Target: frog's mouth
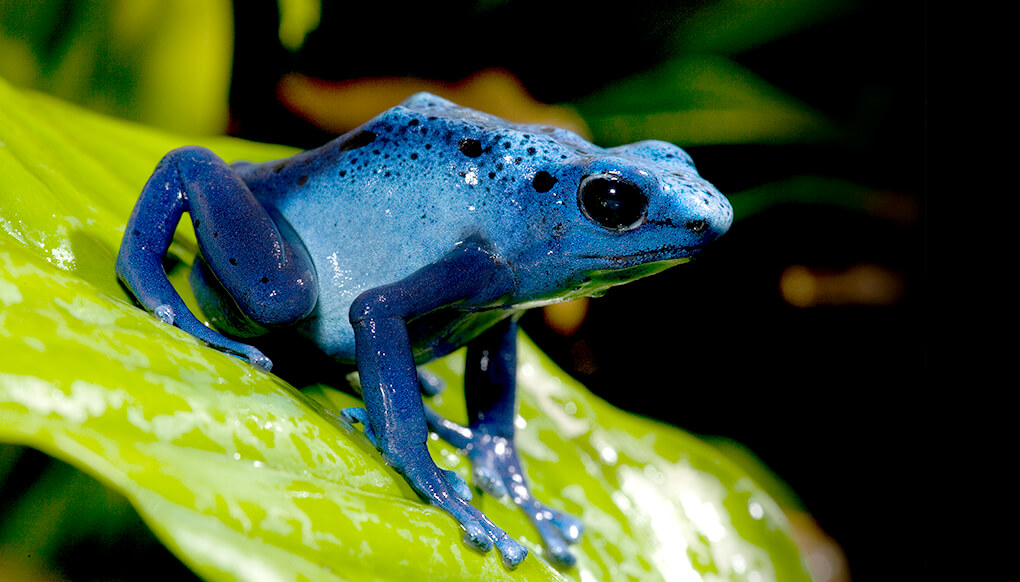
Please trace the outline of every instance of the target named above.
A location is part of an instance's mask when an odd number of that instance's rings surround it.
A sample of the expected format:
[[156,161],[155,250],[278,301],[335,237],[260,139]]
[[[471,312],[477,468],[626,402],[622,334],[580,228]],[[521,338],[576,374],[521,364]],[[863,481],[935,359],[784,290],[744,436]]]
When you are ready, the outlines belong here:
[[[675,258],[644,262],[632,266],[614,269],[603,269],[590,272],[588,276],[593,284],[606,287],[631,281],[658,273],[676,265],[690,261],[689,257]],[[631,262],[634,257],[645,255],[654,254],[655,250],[650,253],[642,253],[638,255],[627,255],[621,258],[621,262]],[[615,256],[608,259],[615,262]]]
[[[622,271],[631,268],[624,265],[632,265],[639,267],[655,263],[675,261],[686,262],[701,250],[702,246],[688,246],[668,245],[660,248],[621,255],[581,255],[581,258],[599,260],[620,266]],[[672,264],[680,263],[674,262]]]

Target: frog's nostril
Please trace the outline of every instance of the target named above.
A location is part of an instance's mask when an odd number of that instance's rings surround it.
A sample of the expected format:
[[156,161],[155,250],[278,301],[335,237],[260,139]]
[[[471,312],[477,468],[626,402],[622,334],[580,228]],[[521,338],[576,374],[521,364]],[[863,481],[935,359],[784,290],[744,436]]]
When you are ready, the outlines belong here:
[[707,219],[700,219],[696,220],[691,220],[686,222],[685,225],[686,228],[696,234],[701,234],[707,230],[709,225]]

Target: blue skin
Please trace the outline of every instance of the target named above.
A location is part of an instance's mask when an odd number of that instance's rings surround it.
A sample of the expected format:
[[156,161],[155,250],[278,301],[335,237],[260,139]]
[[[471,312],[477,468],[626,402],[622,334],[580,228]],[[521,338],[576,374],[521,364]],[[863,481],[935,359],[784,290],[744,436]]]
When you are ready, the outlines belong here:
[[[471,492],[456,474],[438,469],[425,446],[430,428],[470,457],[475,485],[495,496],[510,494],[539,530],[552,561],[563,568],[575,563],[568,546],[579,539],[582,527],[578,519],[544,505],[532,497],[514,443],[516,334],[518,316],[528,307],[589,295],[685,261],[728,229],[733,215],[728,201],[698,175],[688,155],[671,144],[651,140],[604,150],[563,129],[515,124],[422,93],[318,149],[273,162],[227,164],[204,147],[184,147],[166,154],[147,183],[128,222],[116,266],[120,279],[146,309],[209,344],[268,371],[273,363],[247,340],[275,334],[298,333],[335,361],[358,365],[365,408],[344,411],[347,421],[364,423],[366,435],[423,500],[447,511],[465,528],[467,544],[485,552],[496,546],[509,568],[519,564],[528,552],[469,503]],[[470,426],[456,425],[424,407],[416,366],[468,345],[465,386]],[[183,212],[190,214],[201,250],[190,280],[201,308],[219,332],[200,324],[170,284],[161,263]]]

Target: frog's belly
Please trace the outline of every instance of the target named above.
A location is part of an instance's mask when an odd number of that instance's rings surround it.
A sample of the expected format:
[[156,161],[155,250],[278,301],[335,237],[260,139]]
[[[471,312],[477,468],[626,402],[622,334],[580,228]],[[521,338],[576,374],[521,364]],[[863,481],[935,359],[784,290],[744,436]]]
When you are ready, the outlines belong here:
[[[368,290],[400,281],[420,269],[435,262],[454,248],[459,239],[456,228],[422,232],[416,230],[417,225],[389,220],[381,220],[377,216],[337,217],[325,225],[321,224],[321,214],[318,221],[297,217],[288,219],[303,240],[315,266],[319,296],[315,309],[299,327],[300,333],[310,339],[332,358],[351,363],[355,358],[354,332],[349,319],[350,308],[357,297]],[[474,330],[493,318],[451,310],[440,310],[441,315],[431,315],[417,324],[409,324],[417,360],[422,361],[431,359],[438,353],[452,351],[448,345],[462,345],[465,337],[474,337]]]
[[[454,308],[446,308],[408,320],[408,332],[415,362],[421,364],[446,355],[465,345],[500,320],[516,313],[510,309],[491,309],[473,312],[469,312]],[[344,310],[342,317],[327,313],[318,306],[309,317],[300,324],[299,332],[312,341],[326,354],[337,361],[352,363],[356,362],[354,331]]]

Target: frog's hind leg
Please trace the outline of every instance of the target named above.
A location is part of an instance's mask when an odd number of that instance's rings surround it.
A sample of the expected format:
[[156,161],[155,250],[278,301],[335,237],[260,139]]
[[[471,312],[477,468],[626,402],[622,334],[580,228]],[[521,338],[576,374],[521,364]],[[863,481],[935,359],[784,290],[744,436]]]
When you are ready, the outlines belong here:
[[230,339],[210,329],[197,320],[169,282],[161,265],[182,213],[189,212],[202,255],[219,282],[236,304],[238,309],[256,324],[263,326],[280,325],[301,319],[311,311],[317,298],[313,269],[306,251],[287,226],[279,227],[227,164],[206,148],[186,147],[172,151],[163,158],[146,184],[127,224],[116,264],[118,276],[139,302],[150,312],[218,349],[244,358],[267,371],[272,363],[256,348]]
[[517,326],[515,318],[507,318],[488,330],[469,345],[465,375],[465,394],[470,422],[467,428],[443,418],[426,407],[426,416],[430,429],[448,442],[465,452],[472,464],[475,484],[487,493],[499,498],[510,493],[514,502],[526,513],[541,535],[551,561],[561,567],[570,567],[577,561],[568,546],[579,540],[583,527],[577,518],[543,504],[532,495],[514,443],[514,422],[516,414],[516,354]]

